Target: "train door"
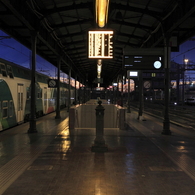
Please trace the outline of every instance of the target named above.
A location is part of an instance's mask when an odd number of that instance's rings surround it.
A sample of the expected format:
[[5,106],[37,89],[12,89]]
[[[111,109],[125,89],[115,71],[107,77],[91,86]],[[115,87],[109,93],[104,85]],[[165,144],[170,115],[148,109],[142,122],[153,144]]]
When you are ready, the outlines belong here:
[[24,115],[23,105],[24,95],[24,88],[23,84],[18,84],[17,89],[18,98],[17,109],[17,122],[21,122],[25,119],[23,117]]
[[47,87],[44,87],[44,92],[43,90],[44,98],[44,105],[43,103],[44,107],[44,114],[47,114],[47,109],[48,105],[47,107],[48,100],[47,102]]

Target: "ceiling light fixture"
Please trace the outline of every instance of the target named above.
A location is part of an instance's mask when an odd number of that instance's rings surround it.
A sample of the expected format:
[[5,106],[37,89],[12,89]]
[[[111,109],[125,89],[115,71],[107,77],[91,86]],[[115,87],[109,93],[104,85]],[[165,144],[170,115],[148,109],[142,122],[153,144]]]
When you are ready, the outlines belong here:
[[102,28],[106,25],[107,21],[108,13],[109,0],[96,0],[96,22],[100,28]]

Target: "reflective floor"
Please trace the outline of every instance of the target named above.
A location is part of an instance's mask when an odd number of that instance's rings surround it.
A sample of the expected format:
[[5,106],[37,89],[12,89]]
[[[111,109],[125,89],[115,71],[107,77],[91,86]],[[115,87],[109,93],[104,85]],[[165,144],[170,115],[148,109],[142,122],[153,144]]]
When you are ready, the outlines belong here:
[[55,113],[49,115],[37,120],[37,129],[38,133],[32,134],[27,133],[29,126],[28,122],[14,128],[0,133],[0,194],[7,195],[166,195],[193,195],[195,191],[195,132],[191,131],[180,126],[170,125],[172,136],[162,135],[161,133],[163,129],[163,122],[148,115],[144,115],[144,120],[137,120],[137,112],[132,110],[131,113],[126,113],[127,123],[126,130],[106,129],[104,133],[105,141],[108,147],[108,151],[103,153],[92,152],[91,148],[94,142],[95,136],[95,129],[83,129],[69,130],[68,125],[68,114],[65,110],[61,112],[61,119],[55,119]]

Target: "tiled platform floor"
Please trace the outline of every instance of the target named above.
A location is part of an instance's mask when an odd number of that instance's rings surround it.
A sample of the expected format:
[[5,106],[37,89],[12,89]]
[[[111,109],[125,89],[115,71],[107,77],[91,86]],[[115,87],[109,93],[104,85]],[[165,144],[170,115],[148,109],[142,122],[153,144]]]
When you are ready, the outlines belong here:
[[162,129],[162,121],[145,115],[146,121],[137,120],[137,113],[133,111],[127,114],[127,120],[128,124],[126,130],[106,129],[104,138],[108,147],[108,152],[102,153],[95,153],[90,151],[95,138],[95,129],[78,129],[70,132],[68,128],[68,115],[66,111],[61,112],[62,119],[55,120],[55,113],[44,117],[37,121],[37,127],[38,133],[34,134],[27,134],[28,127],[27,123],[4,132],[0,132],[0,194],[7,195],[166,195],[195,195],[195,133],[178,126],[171,125],[172,136],[161,135]]

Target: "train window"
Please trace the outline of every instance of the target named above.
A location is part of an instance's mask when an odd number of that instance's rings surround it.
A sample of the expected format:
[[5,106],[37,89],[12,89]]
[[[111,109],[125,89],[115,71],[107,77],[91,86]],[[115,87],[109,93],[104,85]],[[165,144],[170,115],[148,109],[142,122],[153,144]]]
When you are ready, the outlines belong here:
[[42,80],[42,78],[39,74],[38,77],[38,79]]
[[39,89],[38,90],[37,98],[41,99],[42,97],[42,89],[41,88]]
[[21,93],[21,104],[20,107],[21,105],[20,109],[23,110],[23,93]]
[[3,118],[7,118],[8,116],[8,101],[3,101],[2,106],[2,114]]
[[20,99],[21,96],[20,95],[22,94],[18,93],[18,111],[20,111],[20,106],[21,102]]
[[0,63],[1,67],[1,70],[2,76],[7,77],[7,73],[5,65],[6,64]]
[[28,86],[27,88],[26,92],[27,90],[26,98],[29,99],[30,99],[30,88]]
[[27,75],[29,75],[29,72],[24,70],[24,74]]
[[10,78],[14,78],[12,68],[11,66],[7,65],[7,68],[8,74]]
[[13,102],[14,101],[10,100],[9,105],[9,117],[12,117],[13,115]]

